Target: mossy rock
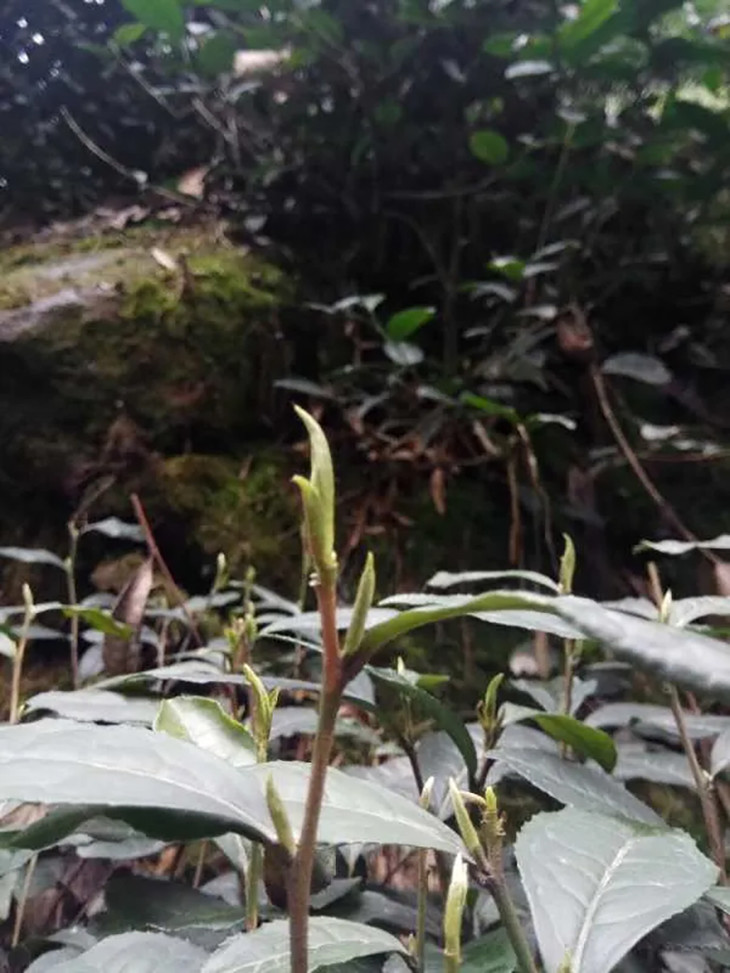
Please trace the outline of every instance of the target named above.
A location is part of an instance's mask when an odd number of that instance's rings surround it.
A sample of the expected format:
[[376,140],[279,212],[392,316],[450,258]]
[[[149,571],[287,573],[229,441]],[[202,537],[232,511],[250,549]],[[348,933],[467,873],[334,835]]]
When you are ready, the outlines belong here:
[[[200,526],[201,538],[193,538],[207,553],[217,542],[218,528],[242,513],[233,498],[236,483],[243,498],[252,488],[260,504],[258,465],[249,483],[238,482],[234,461],[218,458],[244,454],[270,433],[275,421],[274,380],[287,373],[287,344],[280,335],[280,310],[291,302],[292,289],[277,269],[226,242],[217,226],[156,226],[75,239],[44,239],[4,251],[0,256],[0,439],[4,447],[0,477],[0,535],[4,543],[41,544],[63,550],[66,523],[89,483],[109,475],[115,484],[95,513],[111,509],[129,516],[128,494],[132,489],[162,497],[169,487],[172,518],[185,513]],[[178,500],[189,472],[193,494],[201,486],[196,478],[202,467],[208,472],[199,496]],[[155,511],[163,525],[166,515],[161,502]],[[251,542],[252,552],[261,553],[260,544]],[[244,524],[251,537],[254,521]]]
[[162,464],[156,484],[158,494],[153,503],[188,526],[190,536],[213,566],[218,552],[224,553],[233,576],[241,578],[247,566],[253,566],[264,583],[278,585],[294,591],[300,572],[299,512],[297,498],[293,490],[287,487],[290,474],[285,455],[263,450],[253,460],[191,454],[169,458]]

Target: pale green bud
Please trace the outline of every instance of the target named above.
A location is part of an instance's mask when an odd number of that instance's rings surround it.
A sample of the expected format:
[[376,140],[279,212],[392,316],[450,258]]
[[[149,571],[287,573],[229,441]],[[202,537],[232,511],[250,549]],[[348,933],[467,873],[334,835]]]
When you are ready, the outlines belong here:
[[561,594],[571,594],[573,589],[573,583],[576,566],[576,554],[575,547],[572,540],[569,535],[563,534],[565,546],[563,554],[560,561],[559,574],[559,582]]
[[343,645],[343,656],[349,656],[356,652],[360,646],[365,629],[367,614],[372,605],[375,589],[376,579],[373,554],[368,552],[365,564],[359,583],[351,620]]

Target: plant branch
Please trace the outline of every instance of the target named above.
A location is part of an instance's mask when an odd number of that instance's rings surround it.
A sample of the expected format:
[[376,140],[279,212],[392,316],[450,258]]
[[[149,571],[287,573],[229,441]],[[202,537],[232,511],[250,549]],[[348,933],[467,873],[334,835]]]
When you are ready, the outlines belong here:
[[335,724],[340,706],[343,686],[342,675],[343,670],[336,621],[336,571],[318,581],[316,592],[322,627],[323,651],[323,683],[320,703],[318,727],[313,748],[309,784],[298,848],[290,869],[288,904],[290,917],[290,973],[308,973],[308,921],[310,892],[320,815],[328,767],[333,747]]
[[186,603],[184,596],[175,581],[158,547],[142,504],[137,494],[131,494],[131,500],[138,522],[144,533],[149,554],[158,567],[164,578],[169,590],[177,601],[185,616],[190,628],[196,639],[199,646],[203,646],[204,642],[196,622]]
[[700,801],[713,860],[720,870],[720,884],[727,884],[724,838],[717,804],[712,789],[712,781],[700,765],[692,740],[689,736],[677,688],[673,685],[669,685],[670,704],[684,752],[687,757]]
[[[667,521],[687,541],[696,542],[697,538],[686,526],[672,506],[660,492],[645,470],[624,433],[611,405],[603,376],[597,365],[594,363],[589,366],[591,379],[601,411],[620,450],[645,491],[658,507]],[[701,548],[699,552],[714,564],[719,563],[719,559],[710,551]]]

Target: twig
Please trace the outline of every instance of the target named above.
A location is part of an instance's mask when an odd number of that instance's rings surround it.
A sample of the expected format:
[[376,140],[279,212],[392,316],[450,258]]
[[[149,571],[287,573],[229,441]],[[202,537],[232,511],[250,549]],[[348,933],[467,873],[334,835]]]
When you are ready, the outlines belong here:
[[[600,408],[619,448],[645,491],[658,507],[666,519],[680,534],[686,540],[696,544],[698,539],[686,526],[672,506],[660,492],[646,472],[625,435],[611,405],[604,379],[597,365],[593,362],[590,366],[590,375]],[[720,559],[709,550],[700,547],[700,553],[714,564],[720,564]]]
[[720,871],[720,884],[727,885],[727,879],[723,831],[716,802],[712,790],[711,780],[699,763],[693,744],[689,737],[677,688],[673,685],[669,685],[670,704],[676,723],[682,745],[688,760],[700,801],[713,859]]
[[133,181],[139,189],[143,188],[179,205],[196,206],[198,201],[174,192],[163,187],[146,184],[146,177],[142,180],[139,173],[119,162],[90,138],[83,130],[64,104],[60,109],[60,114],[71,130],[86,148],[94,155],[124,178]]
[[[725,885],[727,881],[724,834],[720,819],[719,810],[712,787],[712,780],[700,764],[694,745],[689,735],[678,690],[673,684],[668,684],[670,705],[683,749],[688,761],[698,796],[700,800],[705,826],[713,859],[720,872],[720,884]],[[664,599],[658,571],[654,563],[650,562],[647,568],[650,586],[657,609],[661,608]]]
[[148,520],[141,502],[137,494],[132,494],[130,498],[139,524],[143,531],[150,556],[157,565],[163,576],[171,593],[173,594],[184,614],[191,630],[195,637],[199,646],[205,644],[196,622],[186,603],[184,596],[177,585],[158,548]]

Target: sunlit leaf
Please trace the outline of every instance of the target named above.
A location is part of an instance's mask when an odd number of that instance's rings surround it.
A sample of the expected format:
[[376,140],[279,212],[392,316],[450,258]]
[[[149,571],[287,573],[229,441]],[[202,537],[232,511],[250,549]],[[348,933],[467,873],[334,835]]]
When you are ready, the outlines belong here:
[[556,598],[556,607],[562,618],[582,630],[586,636],[594,639],[612,650],[618,658],[655,673],[661,679],[687,688],[730,698],[730,655],[727,644],[692,631],[677,629],[671,626],[603,608],[589,599],[566,596]]

